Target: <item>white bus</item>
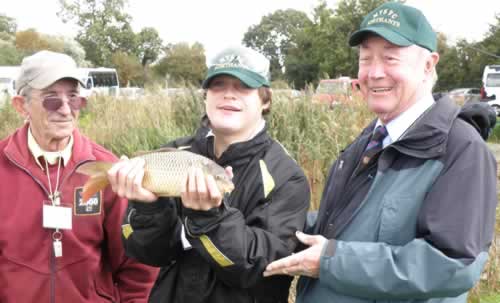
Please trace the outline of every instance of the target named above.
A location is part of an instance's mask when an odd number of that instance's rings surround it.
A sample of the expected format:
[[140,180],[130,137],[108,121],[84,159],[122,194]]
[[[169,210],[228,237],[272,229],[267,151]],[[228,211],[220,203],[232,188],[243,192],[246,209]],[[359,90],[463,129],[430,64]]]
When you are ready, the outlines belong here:
[[100,67],[98,68],[82,68],[78,69],[82,72],[82,80],[86,84],[82,92],[83,96],[87,97],[93,94],[98,94],[114,96],[119,96],[119,84],[118,75],[116,69],[112,68],[106,68]]
[[16,94],[15,89],[15,82],[17,79],[20,70],[20,66],[0,66],[0,98],[5,96],[10,97],[14,96]]

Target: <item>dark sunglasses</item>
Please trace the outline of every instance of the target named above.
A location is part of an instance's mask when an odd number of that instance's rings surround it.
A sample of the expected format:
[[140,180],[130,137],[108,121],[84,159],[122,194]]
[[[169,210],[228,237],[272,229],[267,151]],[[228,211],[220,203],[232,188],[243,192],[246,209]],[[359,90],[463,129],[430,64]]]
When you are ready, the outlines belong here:
[[[57,111],[62,105],[63,107],[64,100],[58,97],[47,97],[43,99],[42,104],[45,109],[49,111]],[[72,110],[76,111],[86,106],[87,102],[87,99],[83,97],[77,96],[71,96],[73,97],[69,97],[68,103],[71,109]]]

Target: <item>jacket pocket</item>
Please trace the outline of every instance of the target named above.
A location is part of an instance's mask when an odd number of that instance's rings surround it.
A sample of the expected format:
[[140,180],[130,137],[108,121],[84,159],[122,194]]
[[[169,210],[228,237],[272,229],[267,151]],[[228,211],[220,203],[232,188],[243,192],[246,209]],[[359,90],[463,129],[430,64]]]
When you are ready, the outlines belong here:
[[114,285],[111,280],[104,277],[101,275],[105,275],[105,273],[101,273],[99,277],[98,275],[94,280],[94,284],[96,292],[96,293],[99,297],[104,299],[108,302],[118,302],[117,297],[118,299],[118,295]]
[[414,198],[407,196],[388,196],[382,202],[381,221],[379,231],[379,241],[394,245],[403,245],[415,238],[418,212],[420,203],[417,202]]

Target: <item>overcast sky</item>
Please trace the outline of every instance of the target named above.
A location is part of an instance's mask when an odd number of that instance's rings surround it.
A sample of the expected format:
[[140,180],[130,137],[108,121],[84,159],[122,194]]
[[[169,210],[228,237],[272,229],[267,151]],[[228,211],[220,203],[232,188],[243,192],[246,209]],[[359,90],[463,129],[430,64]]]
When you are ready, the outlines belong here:
[[[291,8],[304,11],[311,16],[313,8],[318,5],[318,0],[258,0],[246,1],[224,0],[180,0],[176,1],[154,0],[130,0],[126,10],[133,17],[132,25],[135,31],[147,26],[156,28],[165,42],[175,43],[183,41],[191,43],[197,41],[204,44],[208,58],[219,49],[229,45],[240,44],[244,34],[249,26],[259,23],[262,17],[279,9]],[[435,29],[444,33],[452,39],[464,38],[471,42],[481,40],[489,28],[489,24],[495,24],[494,13],[500,13],[500,0],[481,0],[467,1],[445,0],[408,0],[407,3],[422,10],[428,18]],[[59,20],[56,14],[59,9],[58,0],[2,0],[0,7],[0,12],[17,20],[19,30],[34,28],[41,33],[74,36],[77,30]],[[329,7],[334,8],[336,1],[328,0]]]

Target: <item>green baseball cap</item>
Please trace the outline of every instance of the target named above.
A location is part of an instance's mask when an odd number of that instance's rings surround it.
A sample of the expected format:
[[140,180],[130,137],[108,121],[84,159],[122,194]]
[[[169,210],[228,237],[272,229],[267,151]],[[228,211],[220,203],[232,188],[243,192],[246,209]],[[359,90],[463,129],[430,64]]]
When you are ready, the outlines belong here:
[[409,46],[414,44],[427,49],[432,52],[436,51],[437,47],[437,36],[426,18],[421,11],[413,7],[396,2],[389,2],[380,6],[371,12],[366,16],[361,24],[360,29],[353,33],[349,39],[349,46],[355,46],[360,45],[368,33],[375,34],[396,45],[401,46]]
[[71,57],[66,54],[43,50],[24,58],[21,64],[20,73],[15,83],[16,92],[19,94],[21,90],[28,85],[36,89],[45,89],[57,81],[64,78],[70,78],[76,80],[83,86],[85,85],[75,62]]
[[270,63],[268,59],[258,52],[249,48],[240,46],[236,46],[227,48],[218,53],[209,63],[206,77],[202,84],[203,89],[207,89],[211,80],[216,76],[221,75],[229,75],[237,78],[247,86],[253,88],[258,88],[262,86],[270,87],[270,76],[269,71]]

